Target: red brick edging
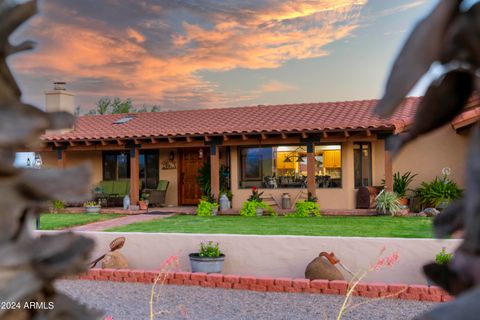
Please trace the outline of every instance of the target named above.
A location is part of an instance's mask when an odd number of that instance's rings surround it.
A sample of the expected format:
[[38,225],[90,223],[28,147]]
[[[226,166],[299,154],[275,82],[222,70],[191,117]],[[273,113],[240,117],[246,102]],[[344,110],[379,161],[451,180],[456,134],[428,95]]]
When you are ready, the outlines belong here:
[[[165,284],[180,285],[190,285],[217,288],[259,291],[263,292],[278,292],[324,294],[333,294],[346,295],[348,285],[347,281],[337,281],[300,279],[246,276],[182,272],[165,273]],[[352,295],[371,298],[379,298],[383,297],[400,299],[437,302],[451,301],[454,298],[438,286],[374,283],[358,283]],[[142,283],[153,283],[159,271],[149,270],[114,269],[90,269],[89,271],[78,276],[69,276],[68,279],[95,280]]]

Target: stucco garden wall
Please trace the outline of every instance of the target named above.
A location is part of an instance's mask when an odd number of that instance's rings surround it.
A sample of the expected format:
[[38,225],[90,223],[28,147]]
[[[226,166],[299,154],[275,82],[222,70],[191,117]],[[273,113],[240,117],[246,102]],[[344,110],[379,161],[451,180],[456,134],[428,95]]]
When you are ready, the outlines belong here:
[[87,232],[82,235],[93,238],[96,242],[95,257],[108,251],[110,241],[119,236],[126,236],[126,243],[121,252],[127,257],[131,268],[144,269],[157,269],[165,259],[172,255],[179,255],[182,271],[190,271],[188,254],[196,251],[200,242],[210,240],[219,242],[222,250],[226,255],[223,274],[282,277],[303,278],[306,265],[322,251],[332,251],[354,272],[361,270],[376,261],[378,254],[382,248],[386,248],[385,255],[397,250],[401,257],[397,264],[390,268],[370,273],[365,280],[371,282],[422,284],[426,283],[421,271],[422,264],[434,259],[435,255],[443,246],[447,247],[447,251],[452,251],[459,244],[459,240],[376,238],[330,237],[286,236],[226,235],[184,234],[115,233],[93,232]]

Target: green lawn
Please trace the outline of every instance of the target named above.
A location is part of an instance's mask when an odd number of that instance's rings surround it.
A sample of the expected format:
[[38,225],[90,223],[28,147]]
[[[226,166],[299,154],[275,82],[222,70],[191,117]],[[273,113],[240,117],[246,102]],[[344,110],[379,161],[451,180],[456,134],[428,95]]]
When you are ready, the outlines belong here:
[[41,215],[40,222],[40,230],[57,230],[86,224],[94,222],[107,220],[115,218],[123,217],[125,215],[115,214],[88,214],[84,213],[60,214],[50,214],[46,213]]
[[176,233],[206,233],[213,234],[217,233],[236,234],[282,235],[338,236],[381,237],[426,238],[432,238],[432,219],[423,217],[322,217],[300,218],[270,217],[250,217],[230,216],[202,217],[181,215],[163,219],[136,223],[124,226],[112,228],[106,231],[127,232],[153,232]]

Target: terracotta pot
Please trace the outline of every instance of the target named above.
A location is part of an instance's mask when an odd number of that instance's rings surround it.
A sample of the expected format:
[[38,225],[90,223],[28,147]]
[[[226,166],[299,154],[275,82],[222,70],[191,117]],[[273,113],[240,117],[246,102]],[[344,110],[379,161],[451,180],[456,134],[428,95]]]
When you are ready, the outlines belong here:
[[401,205],[408,206],[409,202],[409,199],[404,197],[405,198],[400,198],[399,200],[399,204]]
[[145,201],[139,201],[139,206],[141,210],[147,210],[148,206],[148,203]]

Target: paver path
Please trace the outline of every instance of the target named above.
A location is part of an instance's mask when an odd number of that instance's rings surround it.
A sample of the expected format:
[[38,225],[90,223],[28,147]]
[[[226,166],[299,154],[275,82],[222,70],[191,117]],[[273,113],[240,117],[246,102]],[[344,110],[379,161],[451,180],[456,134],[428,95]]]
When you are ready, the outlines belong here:
[[157,219],[161,219],[169,217],[176,215],[173,213],[171,214],[158,215],[156,214],[147,214],[133,215],[102,221],[92,223],[84,225],[73,227],[65,230],[72,231],[101,231],[109,228],[126,225],[137,222],[147,221]]

